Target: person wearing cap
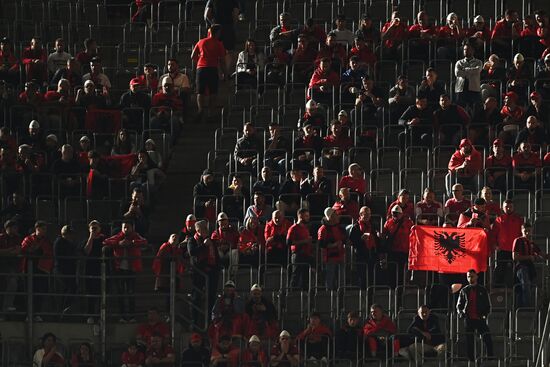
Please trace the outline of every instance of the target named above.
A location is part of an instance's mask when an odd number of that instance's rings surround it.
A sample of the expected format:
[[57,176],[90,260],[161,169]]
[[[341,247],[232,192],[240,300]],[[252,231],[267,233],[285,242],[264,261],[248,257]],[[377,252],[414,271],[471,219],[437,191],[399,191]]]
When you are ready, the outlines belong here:
[[518,101],[522,106],[526,104],[530,85],[533,79],[533,67],[526,63],[523,54],[517,53],[513,59],[512,65],[508,68],[506,76],[506,90],[509,92],[515,92],[518,96]]
[[390,118],[391,122],[397,124],[399,118],[409,106],[414,104],[416,93],[415,89],[409,85],[408,79],[406,75],[399,75],[396,80],[396,84],[390,89],[388,97],[388,103],[390,111]]
[[331,63],[331,59],[327,57],[323,57],[320,61],[318,66],[314,71],[311,77],[308,88],[308,97],[320,103],[329,105],[330,103],[331,105],[334,92],[340,85],[340,76],[332,68]]
[[367,191],[367,183],[364,177],[362,167],[357,163],[353,163],[348,166],[347,175],[344,175],[340,180],[338,184],[339,189],[346,187],[352,192],[357,193],[360,195],[364,195]]
[[339,189],[338,200],[334,203],[332,207],[340,217],[343,215],[351,217],[353,220],[357,220],[359,216],[359,206],[357,200],[351,196],[351,191],[348,187],[343,187]]
[[[190,239],[190,238],[194,236],[196,232],[195,229],[195,224],[197,221],[196,215],[192,214],[187,215],[187,216],[180,232],[180,236],[181,242],[187,244]],[[187,253],[187,250],[185,249],[185,253]]]
[[452,186],[451,191],[452,197],[447,200],[445,204],[445,211],[447,214],[447,218],[455,224],[458,220],[460,214],[467,210],[471,207],[471,201],[464,197],[464,188],[462,184],[457,183]]
[[30,260],[32,260],[33,284],[33,289],[36,293],[33,297],[34,313],[34,321],[40,322],[42,319],[38,314],[42,311],[43,307],[49,303],[44,295],[37,295],[40,294],[49,293],[49,284],[48,279],[54,267],[53,252],[53,247],[51,242],[47,236],[48,227],[46,222],[38,220],[35,224],[33,233],[25,237],[21,244],[22,264],[21,268],[24,273],[29,272]]
[[448,165],[448,169],[450,174],[449,178],[454,176],[457,182],[470,189],[473,191],[477,191],[477,179],[483,164],[481,154],[471,143],[468,139],[462,139],[457,150],[453,154],[450,159]]
[[215,180],[214,174],[210,169],[205,169],[202,173],[199,182],[193,187],[194,209],[195,215],[200,218],[205,218],[210,222],[214,222],[216,219],[216,203],[218,199],[221,199],[222,192],[221,188]]
[[390,203],[387,209],[386,219],[390,218],[392,214],[391,213],[393,208],[397,205],[401,207],[403,214],[413,221],[416,217],[415,212],[414,203],[410,201],[410,192],[406,189],[401,189],[398,193],[396,200]]
[[526,126],[518,132],[516,138],[515,147],[517,148],[522,141],[529,141],[532,145],[535,150],[539,150],[546,151],[548,141],[546,131],[536,116],[528,116],[526,122]]
[[227,335],[222,335],[217,342],[212,342],[212,351],[210,361],[210,366],[215,367],[221,366],[230,367],[240,367],[239,361],[240,357],[240,348],[233,345],[231,340],[231,336]]
[[254,125],[250,122],[246,122],[243,126],[242,136],[237,140],[234,149],[234,155],[237,166],[237,171],[249,171],[256,172],[258,161],[257,157],[261,158],[264,152],[263,143],[259,138],[257,134]]
[[491,236],[497,249],[496,260],[495,258],[496,265],[493,278],[493,284],[496,288],[504,286],[512,289],[514,280],[512,274],[513,274],[512,263],[512,253],[514,241],[516,238],[521,236],[521,228],[524,222],[522,216],[518,215],[514,210],[514,202],[510,199],[503,201],[502,208],[503,213],[496,218],[493,224],[491,232]]
[[236,287],[234,282],[230,280],[225,282],[223,289],[223,293],[217,299],[212,309],[211,318],[214,329],[214,340],[219,340],[221,336],[226,335],[231,337],[236,336],[244,336],[246,330],[245,313],[245,306],[244,301],[236,291]]
[[163,85],[164,79],[169,79],[171,80],[175,90],[182,99],[185,104],[187,97],[191,92],[191,87],[189,77],[185,74],[180,71],[178,60],[175,58],[169,58],[166,67],[167,73],[162,75],[158,80],[158,84]]
[[344,246],[348,240],[346,231],[340,224],[340,218],[333,208],[328,207],[324,211],[324,216],[321,221],[322,224],[319,228],[317,233],[318,245],[321,250],[321,256],[325,269],[325,284],[327,289],[332,290],[337,290],[340,284],[344,282],[343,265],[345,257],[345,250]]
[[4,37],[0,41],[0,80],[4,80],[10,83],[15,84],[19,79],[19,61],[13,52],[11,39]]
[[195,332],[191,334],[187,348],[183,351],[181,356],[181,360],[185,362],[187,367],[201,367],[209,365],[210,361],[210,352],[205,346],[203,338],[200,334]]
[[40,84],[47,82],[47,55],[42,45],[41,39],[38,37],[33,37],[30,42],[29,46],[24,49],[21,58],[22,63],[25,67],[26,79],[27,81],[36,80]]
[[256,335],[252,335],[248,341],[248,346],[242,353],[240,363],[245,366],[250,366],[267,367],[268,360],[267,355],[263,349],[260,338]]
[[[134,223],[129,221],[124,221],[120,232],[104,240],[103,244],[111,249],[114,260],[115,274],[117,277],[117,291],[120,296],[119,303],[120,322],[135,322],[134,316],[135,312],[135,299],[134,294],[136,278],[136,274],[143,270],[143,266],[141,256],[141,247],[147,245],[147,240],[139,235],[134,229]],[[125,307],[128,302],[128,308]]]
[[248,319],[246,335],[257,335],[264,339],[273,340],[278,336],[279,328],[277,317],[277,311],[272,301],[262,295],[262,289],[258,284],[254,284],[250,290],[250,296],[245,305],[245,311],[248,316]]
[[522,23],[519,19],[519,16],[517,11],[513,9],[506,9],[504,17],[496,22],[491,35],[491,43],[493,51],[501,57],[507,57],[511,52],[511,47],[512,41],[519,38],[522,30]]
[[408,136],[405,134],[399,135],[400,142],[402,146],[405,146],[406,141],[410,139],[412,145],[431,147],[432,143],[433,127],[434,123],[433,110],[428,105],[428,98],[425,92],[421,92],[421,88],[415,100],[415,103],[409,106],[398,119],[398,124],[407,128]]
[[30,146],[33,150],[37,150],[39,151],[44,150],[45,146],[45,138],[39,123],[37,120],[33,120],[28,124],[27,134],[20,138],[20,144],[26,144]]
[[457,104],[472,111],[478,106],[481,101],[480,88],[481,87],[480,78],[481,72],[483,68],[483,63],[481,60],[474,58],[474,50],[472,46],[466,43],[463,47],[463,55],[464,57],[456,62],[454,72],[456,78],[455,89],[455,93],[457,93]]
[[507,183],[508,173],[512,167],[512,158],[508,152],[504,147],[503,141],[500,139],[495,139],[492,144],[491,150],[491,154],[486,158],[485,167],[486,168],[485,173],[487,178],[487,182],[489,186],[503,192],[507,191],[508,181]]
[[346,227],[348,234],[350,243],[354,250],[357,270],[358,282],[353,284],[360,287],[364,290],[369,286],[374,284],[374,269],[377,262],[386,256],[381,247],[381,242],[379,236],[380,227],[372,217],[371,209],[364,205],[359,212],[359,220]]
[[302,117],[298,121],[298,129],[304,129],[306,125],[310,125],[316,129],[322,130],[326,128],[326,115],[324,107],[319,105],[315,100],[311,99],[306,102],[305,107],[305,111]]
[[393,11],[391,15],[391,19],[382,26],[381,33],[381,39],[383,43],[383,59],[401,59],[403,43],[408,38],[408,29],[406,21],[401,21],[400,14],[398,11]]
[[301,207],[297,212],[297,222],[290,227],[287,234],[286,239],[287,244],[291,252],[291,263],[293,264],[290,277],[290,286],[293,288],[304,289],[308,289],[309,285],[309,277],[310,267],[314,263],[312,238],[308,224],[309,224],[310,216],[309,210]]
[[153,109],[152,115],[150,122],[151,128],[163,129],[163,131],[176,133],[179,131],[180,125],[183,120],[183,115],[185,111],[182,100],[179,96],[174,88],[173,81],[169,78],[165,78],[161,85],[161,90],[152,96],[151,106]]
[[343,110],[340,110],[337,116],[337,120],[340,124],[343,130],[343,132],[347,134],[350,130],[351,126],[351,121],[348,114],[346,110],[342,109]]
[[54,271],[56,286],[56,293],[61,293],[63,294],[60,310],[62,314],[66,313],[71,307],[74,301],[74,297],[77,289],[76,279],[77,263],[76,259],[77,253],[77,246],[74,240],[74,231],[68,224],[61,228],[60,236],[56,238],[53,245],[54,261]]
[[484,47],[485,43],[490,41],[491,31],[489,27],[486,23],[484,17],[480,15],[474,17],[473,25],[467,29],[466,34],[467,32],[468,41],[474,49],[476,58],[482,59],[484,54]]
[[300,362],[300,358],[299,351],[296,345],[291,342],[291,336],[289,332],[284,329],[279,335],[278,342],[273,344],[270,355],[270,366],[277,367],[277,366],[284,367],[298,367]]
[[286,268],[288,261],[288,246],[287,248],[286,238],[288,231],[292,224],[289,220],[285,218],[284,213],[279,210],[274,210],[272,213],[272,219],[266,223],[264,231],[266,258],[266,263],[271,264],[278,264]]
[[15,296],[18,286],[18,278],[20,270],[20,261],[18,257],[21,251],[21,246],[22,238],[19,232],[19,227],[16,221],[9,219],[4,224],[4,232],[0,234],[0,267],[3,273],[3,292],[5,292],[3,296],[3,301],[1,305],[1,310],[4,312],[12,312],[16,310],[14,304]]
[[238,257],[239,253],[238,250],[239,232],[230,224],[228,215],[224,212],[220,212],[217,217],[217,221],[218,225],[216,230],[211,233],[211,238],[218,250],[219,256],[223,266],[227,267],[231,265],[237,265],[239,260]]
[[529,104],[525,112],[525,116],[533,116],[537,117],[544,126],[548,126],[550,122],[550,109],[547,103],[543,103],[542,94],[534,90],[529,96]]
[[363,341],[362,334],[362,325],[360,321],[359,313],[355,311],[351,311],[347,313],[346,323],[335,333],[335,353],[337,358],[355,360],[359,356],[360,359],[363,351],[361,346]]
[[485,200],[481,198],[476,198],[474,201],[473,206],[460,214],[459,219],[457,225],[458,228],[482,228],[488,231],[492,228],[491,227],[489,217],[486,212],[485,204]]
[[92,80],[96,86],[102,90],[101,94],[107,98],[108,98],[111,87],[111,83],[109,77],[103,73],[102,67],[102,63],[100,58],[96,56],[90,60],[90,73],[84,74],[83,77],[83,81]]
[[299,333],[296,337],[297,342],[301,345],[301,350],[307,351],[303,355],[304,359],[322,361],[326,363],[328,357],[327,352],[328,354],[327,346],[331,344],[332,332],[329,327],[323,324],[319,313],[314,312],[310,314],[308,323],[305,329]]
[[[120,96],[119,107],[122,109],[143,109],[143,111],[126,111],[123,115],[126,120],[122,121],[125,127],[128,123],[135,124],[135,120],[143,122],[143,113],[147,114],[151,105],[151,98],[148,93],[144,93],[145,82],[138,78],[132,78],[129,83],[129,90]],[[137,126],[141,128],[143,126]]]
[[84,88],[78,89],[77,94],[75,100],[75,104],[79,106],[87,109],[91,109],[95,108],[100,109],[104,109],[108,105],[108,101],[106,97],[102,93],[98,93],[95,83],[91,80],[84,81]]
[[76,59],[71,56],[67,61],[66,59],[65,67],[59,68],[54,74],[49,84],[51,88],[57,87],[60,80],[63,79],[67,79],[71,86],[79,86],[83,85],[82,75],[80,71],[80,68]]
[[398,279],[392,280],[393,286],[401,285],[404,279],[404,275],[406,271],[406,266],[408,262],[409,244],[409,237],[411,230],[411,228],[414,224],[408,216],[403,214],[403,210],[400,205],[395,205],[391,210],[391,217],[386,220],[383,227],[381,235],[382,242],[388,253],[388,262],[396,263]]
[[238,244],[239,258],[239,264],[245,264],[250,265],[254,268],[258,267],[263,255],[263,248],[265,247],[264,232],[264,226],[259,223],[258,217],[254,216],[247,217],[244,222],[244,227],[240,229]]
[[29,201],[23,194],[16,190],[12,194],[7,197],[4,207],[0,212],[0,217],[15,220],[19,227],[19,233],[26,234],[35,225],[35,211],[29,202]]
[[452,103],[450,95],[446,94],[442,94],[439,99],[439,107],[434,112],[434,129],[439,133],[439,145],[455,145],[460,140],[471,121],[470,115],[468,113],[461,105]]
[[94,324],[94,315],[99,315],[99,307],[100,301],[99,296],[101,292],[101,282],[100,278],[101,272],[103,241],[107,238],[102,232],[101,224],[96,220],[92,220],[88,225],[89,236],[83,242],[81,248],[84,256],[86,257],[85,262],[85,276],[86,274],[85,286],[86,294],[90,295],[87,304],[87,313],[91,316],[88,316],[87,321],[88,324]]
[[539,153],[532,151],[531,143],[527,140],[520,142],[517,152],[512,156],[512,162],[514,185],[514,189],[524,189],[533,190],[537,188],[537,178],[540,177],[542,163],[539,156]]
[[[408,30],[409,46],[408,44],[410,58],[415,59],[420,59],[424,58],[430,54],[431,40],[435,39],[437,35],[437,30],[435,26],[429,22],[429,16],[427,12],[422,10],[416,14],[416,22],[409,27]],[[442,43],[445,38],[441,35]]]
[[185,270],[184,257],[187,253],[187,249],[184,243],[180,241],[180,236],[176,233],[172,233],[169,237],[168,241],[164,242],[160,247],[152,264],[152,268],[153,272],[156,276],[154,288],[156,292],[163,293],[168,293],[165,306],[167,311],[170,311],[170,292],[171,262],[175,261],[176,280],[176,290],[182,286],[182,277]]
[[[212,310],[214,303],[215,303],[220,272],[220,262],[218,250],[215,244],[210,238],[210,234],[208,230],[208,223],[205,219],[195,222],[195,234],[188,240],[187,249],[190,257],[192,268],[192,287],[193,285],[192,299],[194,304],[201,304],[203,291],[207,296],[207,310]],[[199,312],[195,309],[192,316],[195,324],[203,326],[201,321]]]

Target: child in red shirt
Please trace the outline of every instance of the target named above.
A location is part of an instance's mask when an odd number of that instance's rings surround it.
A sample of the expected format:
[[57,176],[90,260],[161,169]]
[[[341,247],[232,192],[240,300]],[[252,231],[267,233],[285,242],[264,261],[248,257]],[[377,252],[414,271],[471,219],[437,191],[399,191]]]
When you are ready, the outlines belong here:
[[123,352],[121,357],[122,367],[136,367],[143,366],[145,362],[145,357],[143,353],[138,350],[137,342],[133,341],[128,344],[127,351]]

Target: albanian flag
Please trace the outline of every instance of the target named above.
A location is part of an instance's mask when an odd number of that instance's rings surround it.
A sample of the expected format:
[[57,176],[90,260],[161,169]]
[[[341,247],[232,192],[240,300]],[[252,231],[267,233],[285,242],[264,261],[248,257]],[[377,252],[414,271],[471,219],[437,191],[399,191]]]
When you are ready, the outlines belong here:
[[487,267],[488,248],[487,235],[483,229],[479,228],[459,228],[424,226],[412,226],[411,233],[409,239],[409,269],[413,270],[434,271],[442,273],[465,273],[470,269],[474,269],[478,272],[486,271]]

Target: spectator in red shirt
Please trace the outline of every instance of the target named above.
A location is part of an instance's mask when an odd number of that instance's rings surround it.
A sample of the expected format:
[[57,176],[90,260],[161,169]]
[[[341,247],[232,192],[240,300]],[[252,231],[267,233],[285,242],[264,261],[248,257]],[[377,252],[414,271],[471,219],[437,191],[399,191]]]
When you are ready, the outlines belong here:
[[299,35],[297,42],[297,46],[293,52],[291,62],[294,82],[306,83],[309,77],[314,69],[314,62],[317,56],[317,49],[309,45],[310,40],[304,35]]
[[343,265],[345,258],[345,250],[344,246],[347,241],[347,234],[344,229],[340,224],[340,220],[338,215],[334,209],[327,207],[324,211],[324,216],[321,221],[322,225],[318,230],[318,244],[321,251],[322,261],[325,267],[325,278],[326,288],[330,290],[337,290],[344,279],[343,274],[344,269]]
[[72,354],[71,361],[71,367],[96,367],[96,363],[94,357],[94,353],[92,349],[91,344],[87,342],[82,342],[79,346],[77,351]]
[[512,161],[514,184],[514,189],[523,189],[534,190],[536,187],[536,181],[540,174],[542,163],[539,157],[539,153],[531,151],[531,144],[527,141],[522,141],[519,146],[518,152],[513,156]]
[[503,119],[503,131],[499,134],[499,138],[503,140],[503,144],[512,145],[516,136],[520,126],[524,123],[524,110],[518,103],[519,97],[516,92],[510,91],[505,94],[504,99],[504,105],[500,112]]
[[93,39],[87,37],[84,41],[84,50],[76,54],[76,59],[79,63],[81,68],[81,75],[85,74],[90,72],[90,62],[93,58],[98,56],[97,49],[97,42]]
[[[368,352],[372,358],[379,357],[384,359],[387,354],[386,352],[391,346],[396,354],[399,350],[399,342],[397,338],[393,339],[393,346],[391,336],[397,332],[397,328],[393,321],[385,314],[381,306],[377,304],[373,304],[370,308],[370,316],[363,328],[363,334],[366,340]],[[390,355],[392,353],[388,351]]]
[[382,50],[385,59],[401,59],[402,49],[402,45],[408,35],[408,31],[406,23],[401,21],[399,12],[393,10],[390,21],[385,23],[381,31],[381,37],[384,46]]
[[488,185],[493,188],[497,189],[502,192],[506,192],[508,185],[508,173],[512,166],[512,158],[507,152],[501,139],[494,139],[492,147],[492,151],[489,157],[486,158],[485,167],[486,168],[485,173]]
[[72,96],[72,92],[71,85],[68,79],[60,79],[57,85],[57,89],[54,91],[50,90],[45,94],[44,98],[46,102],[51,102],[58,103],[60,107],[68,107],[74,104],[74,97]]
[[512,41],[520,37],[522,29],[522,23],[519,19],[518,12],[512,9],[506,9],[504,18],[496,22],[491,35],[492,49],[500,58],[507,58],[510,54]]
[[471,204],[470,200],[466,199],[463,193],[465,188],[460,184],[454,184],[450,193],[454,196],[446,201],[445,205],[445,209],[448,214],[447,219],[448,219],[455,223],[457,222],[460,214],[470,208]]
[[275,366],[298,367],[300,362],[300,357],[298,348],[291,342],[291,336],[289,332],[284,330],[280,333],[278,342],[273,345],[270,355],[271,355],[270,360],[271,366]]
[[382,253],[379,235],[379,229],[377,223],[372,219],[371,210],[368,206],[363,206],[359,212],[359,220],[346,228],[349,232],[349,239],[351,244],[354,248],[358,279],[358,284],[363,290],[369,286],[374,284],[374,269],[379,260],[386,255]]
[[285,218],[283,213],[279,210],[275,210],[272,214],[272,219],[268,222],[266,224],[264,232],[266,257],[267,264],[278,264],[285,267],[288,262],[288,248],[286,242],[286,237],[291,224],[289,220]]
[[[156,276],[155,285],[155,291],[163,293],[169,293],[170,287],[170,274],[171,262],[174,261],[176,268],[176,289],[181,288],[181,277],[185,271],[184,256],[187,252],[186,248],[184,248],[178,234],[174,233],[170,235],[169,239],[160,246],[152,265],[152,270]],[[170,297],[168,295],[166,301],[166,309],[170,310]]]
[[287,234],[287,243],[291,251],[291,263],[293,264],[290,285],[292,288],[305,289],[309,286],[309,277],[310,267],[314,262],[312,240],[308,225],[310,218],[309,210],[302,208],[297,211],[297,222],[290,227]]
[[3,80],[11,84],[17,84],[19,80],[19,61],[13,52],[11,40],[5,37],[0,40],[0,80]]
[[406,189],[401,189],[398,194],[396,200],[390,203],[387,209],[386,218],[387,219],[391,218],[392,214],[392,209],[396,206],[400,206],[405,216],[414,221],[416,216],[415,217],[415,212],[414,203],[410,199],[410,192]]
[[137,342],[133,341],[128,344],[127,350],[123,352],[121,357],[122,367],[137,367],[145,365],[145,355],[143,352],[139,351],[138,347]]
[[429,57],[430,41],[436,38],[437,32],[436,28],[433,25],[429,24],[429,17],[427,11],[420,11],[416,18],[417,22],[409,27],[408,32],[410,57],[414,59],[422,59]]
[[334,92],[340,83],[340,77],[335,71],[331,69],[331,61],[329,58],[325,57],[320,60],[319,66],[314,72],[309,83],[309,88],[308,93],[309,97],[322,104],[331,104]]
[[32,37],[29,47],[25,48],[22,54],[22,62],[25,67],[27,81],[36,80],[40,85],[47,84],[47,55],[41,44],[41,39],[37,37]]
[[258,217],[252,216],[245,219],[245,225],[240,232],[238,241],[239,257],[239,264],[245,264],[257,267],[260,261],[261,251],[260,251],[263,246],[263,226],[261,230],[260,229]]
[[483,163],[481,155],[468,139],[462,139],[459,145],[459,149],[452,155],[448,164],[449,173],[456,176],[456,180],[464,186],[474,191],[477,191],[476,184],[477,186],[477,178],[482,168]]
[[447,59],[456,60],[457,54],[457,50],[467,33],[461,28],[457,13],[451,12],[446,16],[446,24],[440,27],[437,35],[438,39],[437,58],[440,59]]
[[242,366],[248,366],[267,367],[267,354],[263,351],[260,338],[256,335],[252,335],[248,342],[248,346],[242,353],[240,362]]
[[470,228],[474,227],[478,228],[482,228],[486,230],[490,230],[490,223],[489,218],[486,212],[485,204],[485,200],[482,198],[475,198],[473,206],[460,214],[457,226],[459,228]]
[[480,197],[486,201],[486,212],[492,224],[496,218],[502,214],[502,211],[499,204],[493,200],[493,196],[491,188],[487,186],[482,188],[480,193]]
[[493,286],[500,287],[504,286],[508,288],[512,288],[514,282],[512,264],[512,255],[514,240],[518,237],[520,237],[522,232],[523,218],[514,211],[514,204],[512,200],[508,199],[503,202],[502,208],[504,213],[497,217],[493,225],[491,234],[496,246],[497,251],[496,258],[496,265],[494,273]]
[[238,264],[238,248],[239,232],[229,223],[229,218],[226,213],[220,212],[217,217],[218,227],[211,235],[211,239],[214,243],[219,255],[220,259],[225,266],[228,266],[232,264]]
[[151,342],[149,347],[146,353],[145,366],[151,366],[174,367],[175,363],[175,353],[172,347],[164,342],[162,336],[154,334],[151,338]]
[[262,289],[258,284],[254,284],[251,288],[250,293],[250,297],[245,306],[245,311],[248,316],[248,322],[246,335],[258,335],[265,339],[274,340],[277,336],[279,328],[277,317],[277,312],[272,301],[262,295]]
[[343,176],[340,181],[338,185],[339,189],[346,187],[350,189],[350,191],[355,192],[361,195],[365,194],[367,190],[367,184],[363,174],[363,170],[358,163],[352,163],[348,168],[348,175]]
[[351,197],[350,189],[346,187],[342,187],[339,191],[339,199],[333,204],[332,208],[336,211],[339,216],[345,215],[350,217],[354,220],[357,220],[359,217],[359,206],[357,201]]
[[[115,274],[118,278],[117,285],[117,291],[120,296],[119,301],[120,323],[135,322],[134,316],[135,312],[135,299],[134,294],[136,278],[136,273],[142,272],[141,247],[147,245],[147,240],[135,232],[133,222],[126,221],[122,223],[121,232],[104,240],[104,245],[109,246],[112,250],[112,255],[114,258]],[[128,302],[128,308],[124,307]]]
[[348,150],[354,146],[353,139],[349,136],[347,132],[344,132],[339,120],[332,120],[330,128],[330,134],[324,138],[324,145],[323,156],[326,161],[327,167],[329,169],[341,172],[343,168],[342,165],[342,156],[347,154]]
[[22,104],[31,106],[35,108],[40,108],[44,101],[44,96],[40,91],[39,86],[36,82],[32,81],[25,82],[25,87],[24,91],[20,93],[18,97],[18,101]]
[[375,64],[377,60],[376,55],[372,52],[371,46],[367,45],[365,39],[357,35],[354,40],[355,45],[353,47],[350,52],[349,57],[356,56],[359,58],[359,67],[365,69],[369,68],[373,69]]
[[148,63],[143,66],[143,74],[138,76],[137,79],[139,79],[141,85],[145,86],[145,89],[150,92],[156,92],[159,87],[159,80],[155,64]]
[[231,337],[228,335],[222,335],[217,344],[213,347],[210,362],[212,367],[213,366],[240,367],[239,358],[240,350],[238,347],[234,347],[231,342]]
[[315,312],[310,315],[308,325],[302,332],[297,335],[297,340],[300,344],[308,353],[304,355],[304,359],[311,360],[326,361],[328,357],[328,349],[332,335],[331,330],[321,322],[321,315]]
[[[0,265],[4,274],[4,294],[2,306],[1,310],[4,312],[12,312],[16,310],[14,306],[15,294],[9,294],[17,292],[18,282],[18,274],[20,271],[20,266],[18,256],[21,251],[21,245],[22,239],[19,233],[18,225],[15,220],[9,220],[4,223],[4,233],[0,234]],[[0,321],[4,319],[0,317]]]
[[388,261],[396,263],[397,269],[397,279],[389,279],[393,287],[403,284],[405,268],[408,262],[409,244],[409,237],[411,230],[411,228],[414,224],[408,216],[404,215],[401,206],[395,205],[391,211],[391,217],[387,219],[384,225],[381,236],[384,244],[388,251]]
[[197,73],[196,77],[198,113],[201,118],[203,113],[210,107],[215,105],[215,95],[217,94],[219,82],[219,74],[222,74],[224,70],[224,60],[226,56],[226,51],[221,40],[222,27],[218,24],[213,24],[210,28],[208,37],[202,39],[197,42],[192,52],[191,57],[197,64]]
[[151,104],[154,115],[151,119],[150,124],[151,128],[162,129],[168,133],[174,130],[174,134],[178,131],[182,122],[184,110],[182,99],[178,96],[171,79],[167,78],[163,80],[162,87],[162,91],[158,92],[153,96]]
[[147,312],[147,322],[138,326],[136,335],[136,339],[137,343],[141,346],[144,351],[151,345],[151,339],[153,335],[157,335],[161,337],[165,342],[169,342],[170,338],[170,328],[168,324],[162,321],[160,315],[159,310],[155,307],[151,307]]
[[434,191],[430,188],[425,188],[423,195],[423,199],[416,204],[415,211],[415,217],[418,224],[438,226],[444,215],[444,208],[442,203],[436,201],[436,196]]
[[[49,289],[48,278],[53,269],[53,247],[51,242],[47,236],[47,223],[43,221],[36,221],[34,228],[34,232],[28,236],[24,238],[21,244],[21,252],[24,256],[22,260],[22,272],[29,272],[29,258],[32,259],[33,283],[33,290],[37,293],[48,293]],[[33,298],[34,310],[35,314],[40,313],[44,304],[47,303],[44,295],[35,295]],[[37,314],[34,318],[34,322],[41,322],[42,318]]]

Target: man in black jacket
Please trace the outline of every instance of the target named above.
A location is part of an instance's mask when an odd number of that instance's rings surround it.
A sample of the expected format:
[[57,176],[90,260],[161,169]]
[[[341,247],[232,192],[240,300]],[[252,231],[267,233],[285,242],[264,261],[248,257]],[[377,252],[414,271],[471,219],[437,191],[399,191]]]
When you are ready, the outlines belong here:
[[417,341],[407,347],[404,347],[399,350],[399,354],[410,360],[417,360],[420,364],[424,354],[435,354],[439,355],[445,352],[445,337],[440,328],[438,317],[430,312],[431,311],[427,305],[422,305],[418,310],[416,315],[413,319],[406,332],[417,339]]
[[210,351],[204,346],[203,339],[201,335],[197,333],[193,333],[190,338],[189,344],[188,348],[184,350],[181,357],[187,367],[200,367],[207,366],[210,361]]
[[238,139],[235,146],[234,153],[235,158],[238,163],[237,167],[238,170],[255,171],[258,163],[257,158],[257,153],[263,154],[264,150],[263,145],[256,134],[256,130],[250,121],[244,124],[243,131],[243,136]]
[[486,288],[477,283],[478,275],[474,269],[470,269],[466,274],[469,285],[465,286],[460,292],[457,304],[457,312],[459,317],[464,319],[465,329],[466,333],[467,351],[468,357],[470,361],[475,361],[474,348],[474,332],[477,330],[482,336],[489,357],[493,357],[493,345],[490,331],[487,324],[486,319],[491,310],[491,303]]
[[222,191],[220,186],[215,181],[214,173],[211,170],[207,169],[202,172],[200,181],[193,187],[193,195],[195,202],[195,206],[194,210],[197,217],[202,217],[207,218],[209,222],[214,222],[216,218],[216,199],[220,199]]
[[362,354],[361,340],[362,342],[362,325],[358,313],[354,311],[350,311],[347,316],[347,322],[335,333],[335,349],[337,358],[342,358],[354,360]]

